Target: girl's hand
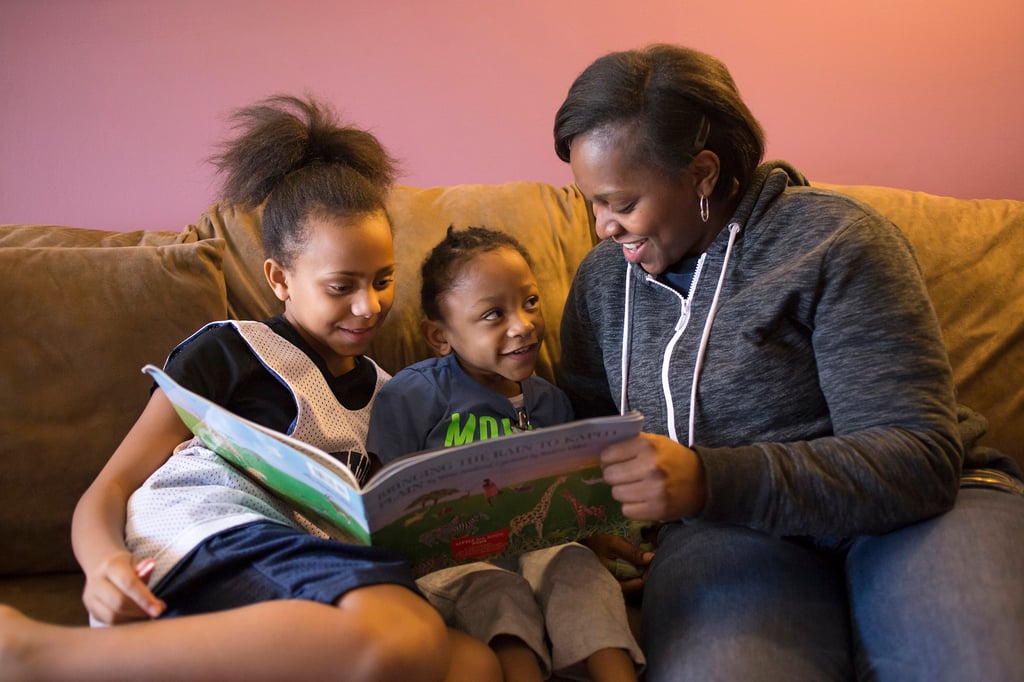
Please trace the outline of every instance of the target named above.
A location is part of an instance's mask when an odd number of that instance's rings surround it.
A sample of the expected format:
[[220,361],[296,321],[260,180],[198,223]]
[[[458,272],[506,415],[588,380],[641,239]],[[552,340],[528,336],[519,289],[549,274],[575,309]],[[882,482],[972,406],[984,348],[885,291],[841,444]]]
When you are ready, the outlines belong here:
[[119,552],[109,558],[86,576],[86,584],[83,593],[83,603],[94,620],[109,625],[157,617],[165,610],[165,604],[154,596],[147,585],[154,563],[148,558],[138,562],[127,552]]
[[706,486],[704,470],[701,461],[694,451],[664,436],[644,433],[638,436],[609,446],[600,454],[604,480],[612,487],[613,497],[621,503],[626,517],[638,520],[671,521],[698,514],[702,511],[706,500]]
[[654,552],[635,546],[626,537],[610,534],[598,534],[579,541],[594,552],[601,561],[618,580],[625,595],[641,591],[645,582],[646,570],[654,556]]

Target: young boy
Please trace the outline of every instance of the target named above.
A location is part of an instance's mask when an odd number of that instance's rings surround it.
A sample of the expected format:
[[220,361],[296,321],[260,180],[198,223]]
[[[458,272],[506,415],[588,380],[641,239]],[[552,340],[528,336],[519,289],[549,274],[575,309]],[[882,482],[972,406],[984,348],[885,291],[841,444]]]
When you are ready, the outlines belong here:
[[[408,453],[503,435],[515,430],[551,426],[574,418],[565,393],[533,373],[545,331],[538,286],[525,249],[508,234],[474,226],[460,232],[451,229],[422,264],[421,304],[426,318],[421,326],[425,339],[441,356],[412,365],[396,374],[380,391],[372,411],[367,448],[387,463]],[[488,643],[497,652],[506,680],[540,680],[554,672],[574,678],[588,673],[592,680],[634,680],[645,659],[629,629],[621,587],[592,551],[576,542],[527,553],[500,565],[478,562],[431,573],[417,581],[419,587],[450,624]],[[480,425],[503,425],[499,434]]]

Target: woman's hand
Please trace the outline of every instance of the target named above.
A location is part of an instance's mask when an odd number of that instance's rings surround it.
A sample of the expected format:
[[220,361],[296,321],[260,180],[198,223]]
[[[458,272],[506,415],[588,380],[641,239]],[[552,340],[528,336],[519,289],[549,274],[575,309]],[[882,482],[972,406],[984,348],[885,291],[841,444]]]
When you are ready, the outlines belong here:
[[625,537],[611,534],[597,534],[579,541],[591,549],[618,580],[624,594],[631,594],[641,591],[645,582],[646,571],[654,556],[654,552],[637,547]]
[[611,445],[601,453],[601,463],[604,479],[612,488],[613,497],[622,504],[624,516],[638,520],[668,521],[698,514],[702,511],[706,500],[705,477],[703,466],[695,452],[664,436],[642,433],[637,437]]
[[86,576],[86,584],[83,593],[83,603],[94,620],[109,625],[157,617],[165,610],[165,604],[154,596],[147,585],[153,562],[149,558],[137,563],[129,552],[120,552],[111,556]]

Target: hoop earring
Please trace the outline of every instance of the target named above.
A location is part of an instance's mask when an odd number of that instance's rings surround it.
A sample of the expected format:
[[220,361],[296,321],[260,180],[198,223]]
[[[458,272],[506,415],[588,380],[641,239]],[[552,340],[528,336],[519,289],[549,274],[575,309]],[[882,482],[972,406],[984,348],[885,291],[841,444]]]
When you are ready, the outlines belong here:
[[701,194],[699,201],[699,212],[702,222],[707,223],[709,219],[710,210],[709,209],[709,202],[707,196]]

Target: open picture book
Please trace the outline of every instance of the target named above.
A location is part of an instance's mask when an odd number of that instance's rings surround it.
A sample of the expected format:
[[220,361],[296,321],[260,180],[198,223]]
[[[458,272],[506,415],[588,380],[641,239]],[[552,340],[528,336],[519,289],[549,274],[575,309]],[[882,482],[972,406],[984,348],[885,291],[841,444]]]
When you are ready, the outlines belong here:
[[163,370],[148,364],[142,370],[153,377],[190,430],[212,450],[267,489],[287,501],[332,536],[351,542],[391,547],[405,555],[417,576],[463,562],[507,556],[575,540],[597,533],[633,534],[636,525],[622,515],[621,507],[602,478],[597,457],[607,445],[639,434],[644,418],[638,413],[589,419],[519,433],[460,446],[411,454],[385,466],[361,487],[349,468],[322,450],[238,416],[177,384]]

